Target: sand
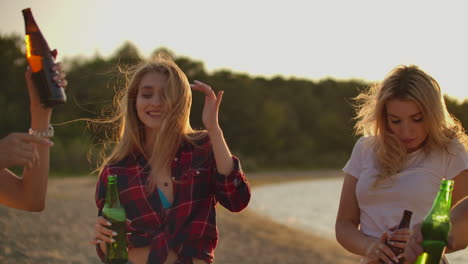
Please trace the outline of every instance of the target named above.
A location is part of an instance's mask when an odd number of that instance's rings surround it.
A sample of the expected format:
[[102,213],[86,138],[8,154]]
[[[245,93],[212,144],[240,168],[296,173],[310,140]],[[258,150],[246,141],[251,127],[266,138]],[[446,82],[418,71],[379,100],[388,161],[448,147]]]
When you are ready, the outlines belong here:
[[[96,217],[96,209],[94,203],[94,191],[96,178],[92,177],[78,177],[76,178],[50,179],[47,200],[46,209],[40,213],[31,213],[8,208],[0,205],[0,263],[4,264],[39,263],[61,264],[66,263],[101,263],[97,257],[93,246],[89,242],[93,234],[93,227]],[[300,230],[294,229],[257,215],[248,209],[236,214],[230,212],[219,206],[218,213],[218,224],[220,235],[219,245],[215,253],[215,264],[229,264],[252,263],[267,264],[278,263],[285,264],[289,263],[340,264],[357,263],[358,258],[348,253],[338,245],[337,241],[330,241]],[[248,176],[254,186],[297,179],[310,178],[311,173],[280,172],[282,173],[262,173],[252,174]],[[315,175],[328,176],[326,172],[320,172]]]

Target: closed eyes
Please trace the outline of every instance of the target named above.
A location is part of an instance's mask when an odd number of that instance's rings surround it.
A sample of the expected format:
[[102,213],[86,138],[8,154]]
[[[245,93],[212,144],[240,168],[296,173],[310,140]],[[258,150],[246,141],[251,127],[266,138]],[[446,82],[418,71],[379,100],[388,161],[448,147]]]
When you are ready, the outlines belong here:
[[[422,122],[423,120],[423,119],[421,116],[420,118],[414,119],[412,119],[413,122],[418,123]],[[391,120],[389,121],[393,124],[397,124],[401,123],[401,120]]]

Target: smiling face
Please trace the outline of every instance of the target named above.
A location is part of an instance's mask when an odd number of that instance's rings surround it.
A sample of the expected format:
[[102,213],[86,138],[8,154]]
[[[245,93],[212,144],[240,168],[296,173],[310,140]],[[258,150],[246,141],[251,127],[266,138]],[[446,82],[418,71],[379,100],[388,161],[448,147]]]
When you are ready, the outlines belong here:
[[419,106],[414,101],[409,100],[391,99],[385,104],[387,116],[387,123],[392,133],[393,133],[398,137],[405,147],[408,153],[410,153],[422,147],[428,135],[424,122],[424,116]]
[[157,72],[149,72],[144,75],[139,84],[136,99],[136,109],[138,117],[145,127],[145,134],[147,138],[151,138],[157,133],[161,126],[165,112],[164,111],[164,102],[162,94],[167,82],[167,78],[164,74]]

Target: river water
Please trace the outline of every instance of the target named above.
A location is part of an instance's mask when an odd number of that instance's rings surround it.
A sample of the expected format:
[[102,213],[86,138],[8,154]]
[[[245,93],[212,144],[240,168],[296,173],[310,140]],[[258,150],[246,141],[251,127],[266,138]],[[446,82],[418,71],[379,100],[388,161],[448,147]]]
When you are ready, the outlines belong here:
[[[319,235],[325,238],[335,240],[334,226],[339,203],[342,182],[342,178],[327,179],[304,181],[261,186],[253,189],[251,203],[250,201],[249,208],[259,214],[270,218],[278,222]],[[447,255],[451,264],[468,264],[468,249],[453,253]]]

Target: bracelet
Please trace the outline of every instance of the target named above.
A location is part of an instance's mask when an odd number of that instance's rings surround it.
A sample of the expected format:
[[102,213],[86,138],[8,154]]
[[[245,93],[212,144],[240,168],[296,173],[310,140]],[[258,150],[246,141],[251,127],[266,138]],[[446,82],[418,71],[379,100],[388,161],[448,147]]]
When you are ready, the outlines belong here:
[[42,131],[38,131],[34,130],[31,128],[29,129],[28,134],[35,136],[41,137],[52,138],[54,135],[54,128],[49,123],[49,126],[47,130]]

